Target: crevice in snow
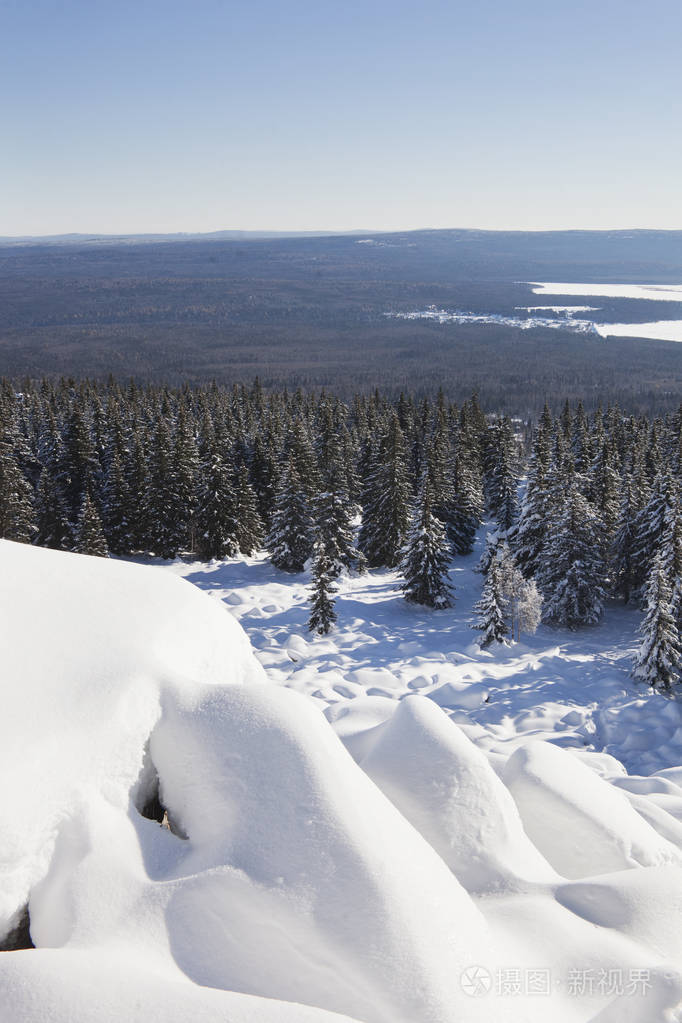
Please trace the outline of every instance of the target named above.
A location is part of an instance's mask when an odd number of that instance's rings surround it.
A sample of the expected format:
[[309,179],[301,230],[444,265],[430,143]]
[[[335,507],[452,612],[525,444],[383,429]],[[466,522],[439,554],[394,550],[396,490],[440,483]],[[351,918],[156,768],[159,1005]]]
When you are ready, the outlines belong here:
[[28,903],[17,913],[14,924],[9,931],[0,941],[0,952],[33,949],[35,946],[31,938],[30,929],[30,917]]
[[147,819],[155,821],[167,829],[178,838],[185,840],[189,837],[163,802],[159,775],[150,753],[148,742],[144,752],[142,768],[132,794],[132,799],[135,807],[140,814]]

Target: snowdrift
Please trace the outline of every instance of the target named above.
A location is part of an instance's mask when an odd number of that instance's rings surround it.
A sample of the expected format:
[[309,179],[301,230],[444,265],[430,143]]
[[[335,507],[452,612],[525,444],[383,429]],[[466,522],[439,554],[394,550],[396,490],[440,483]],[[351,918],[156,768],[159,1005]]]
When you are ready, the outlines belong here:
[[[490,756],[447,708],[418,694],[402,700],[369,693],[348,714],[268,681],[241,628],[218,601],[161,570],[1,543],[0,629],[5,666],[0,684],[0,938],[17,949],[0,953],[0,1018],[19,1023],[106,1023],[113,1018],[139,1022],[325,1023],[334,1019],[378,1023],[444,1023],[629,1020],[633,1023],[672,1023],[681,996],[679,922],[682,875],[678,821],[657,800],[676,800],[677,776],[637,781],[619,771],[608,781],[609,758],[575,754],[542,741]],[[571,991],[570,974],[582,971],[593,979]],[[622,985],[598,981],[621,972]]]

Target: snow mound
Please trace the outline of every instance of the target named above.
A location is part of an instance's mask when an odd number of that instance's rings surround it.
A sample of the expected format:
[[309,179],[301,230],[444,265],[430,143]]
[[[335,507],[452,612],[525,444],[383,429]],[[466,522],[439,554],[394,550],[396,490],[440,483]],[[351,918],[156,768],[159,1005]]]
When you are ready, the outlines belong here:
[[390,721],[384,726],[374,747],[362,763],[362,767],[440,855],[463,885],[471,892],[508,885],[518,879],[552,882],[557,876],[525,834],[513,799],[494,771],[485,755],[436,704],[419,696],[410,696],[402,700]]
[[576,878],[622,870],[637,866],[655,866],[671,863],[682,864],[681,852],[662,836],[638,814],[622,791],[605,781],[582,761],[551,743],[531,742],[518,748],[508,760],[503,773],[503,779],[516,801],[527,834],[556,870],[566,878]]
[[[320,711],[309,700],[287,689],[256,687],[246,689],[205,690],[198,702],[170,701],[152,737],[151,752],[161,778],[164,800],[190,837],[188,854],[180,869],[186,878],[167,910],[174,955],[187,975],[202,984],[255,992],[275,998],[310,1002],[371,1021],[447,1020],[464,998],[456,976],[477,950],[479,958],[490,951],[483,917],[434,851],[379,792],[345,750]],[[205,913],[192,912],[191,904],[204,906]]]

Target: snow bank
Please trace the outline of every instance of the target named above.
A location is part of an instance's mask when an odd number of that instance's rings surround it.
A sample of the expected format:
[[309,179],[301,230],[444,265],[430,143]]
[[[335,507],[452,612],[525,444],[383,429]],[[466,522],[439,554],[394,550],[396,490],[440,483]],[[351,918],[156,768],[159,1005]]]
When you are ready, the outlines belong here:
[[430,700],[412,695],[402,700],[391,720],[384,726],[374,747],[361,766],[435,849],[466,888],[475,891],[504,886],[520,879],[551,882],[557,876],[525,834],[514,801],[485,756],[447,715]]
[[654,866],[669,863],[682,863],[682,856],[677,848],[657,833],[633,808],[624,793],[601,778],[580,760],[551,743],[531,742],[517,749],[507,762],[502,776],[517,804],[526,831],[534,843],[559,873],[568,878],[584,877],[637,866]]
[[160,693],[167,680],[200,679],[217,684],[259,680],[264,676],[240,627],[217,603],[183,581],[143,567],[0,541],[0,642],[3,653],[3,672],[0,684],[0,776],[3,780],[3,796],[0,802],[0,935],[5,933],[35,884],[46,874],[60,821],[75,814],[83,792],[93,790],[124,806],[140,770],[144,745],[160,713]]

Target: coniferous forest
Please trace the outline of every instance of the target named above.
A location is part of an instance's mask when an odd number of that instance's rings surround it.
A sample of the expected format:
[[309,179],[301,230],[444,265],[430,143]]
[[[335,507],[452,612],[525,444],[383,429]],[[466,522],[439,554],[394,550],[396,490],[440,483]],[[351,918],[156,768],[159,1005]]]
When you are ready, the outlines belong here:
[[153,555],[167,559],[186,554],[208,561],[266,548],[275,568],[299,573],[311,559],[310,630],[325,633],[334,625],[334,583],[342,572],[384,567],[398,570],[407,601],[447,610],[458,598],[447,576],[451,559],[471,553],[476,532],[487,516],[492,526],[479,568],[483,577],[478,626],[483,646],[533,632],[539,620],[573,629],[597,624],[609,599],[645,608],[634,676],[668,691],[677,680],[682,655],[679,632],[682,609],[682,526],[679,491],[682,468],[682,411],[657,419],[627,416],[613,406],[588,416],[580,404],[554,411],[546,407],[536,423],[520,423],[485,412],[475,395],[458,407],[440,393],[431,400],[358,395],[348,404],[327,393],[266,392],[259,386],[169,387],[63,382],[2,383],[0,398],[0,534],[6,539],[101,556]]

